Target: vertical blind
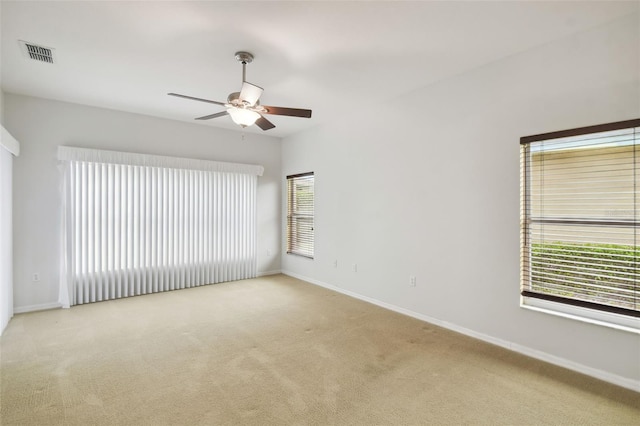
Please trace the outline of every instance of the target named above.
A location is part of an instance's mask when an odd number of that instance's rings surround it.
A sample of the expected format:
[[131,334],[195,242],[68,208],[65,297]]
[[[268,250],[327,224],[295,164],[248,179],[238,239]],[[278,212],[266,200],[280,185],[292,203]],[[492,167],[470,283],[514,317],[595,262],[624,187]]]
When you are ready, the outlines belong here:
[[300,174],[287,176],[287,253],[313,258],[314,254],[314,172]]
[[262,167],[166,157],[61,147],[58,154],[63,165],[64,223],[61,298],[63,306],[72,305],[254,277],[256,273],[256,199],[257,175],[262,174]]
[[640,214],[638,190],[640,181],[639,164],[640,119],[521,138],[521,235],[522,295],[636,317],[640,316],[640,289],[638,282],[640,251],[638,247],[638,236]]

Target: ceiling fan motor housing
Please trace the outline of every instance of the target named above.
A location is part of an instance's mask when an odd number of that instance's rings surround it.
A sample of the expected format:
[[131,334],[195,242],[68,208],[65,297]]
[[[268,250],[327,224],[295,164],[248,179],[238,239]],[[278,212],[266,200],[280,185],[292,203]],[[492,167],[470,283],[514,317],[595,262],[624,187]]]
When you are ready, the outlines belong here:
[[227,103],[234,106],[235,107],[243,108],[250,107],[255,107],[259,106],[259,100],[253,105],[252,105],[248,102],[244,100],[240,99],[240,92],[234,92],[229,95],[227,99]]

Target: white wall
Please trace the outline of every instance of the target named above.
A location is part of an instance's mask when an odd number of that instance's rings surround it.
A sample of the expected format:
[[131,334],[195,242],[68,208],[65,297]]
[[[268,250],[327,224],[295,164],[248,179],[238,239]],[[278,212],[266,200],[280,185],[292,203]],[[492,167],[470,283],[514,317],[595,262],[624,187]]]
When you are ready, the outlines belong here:
[[[369,298],[500,343],[624,385],[640,388],[640,335],[526,310],[519,307],[519,137],[528,135],[640,117],[639,16],[631,17],[498,61],[399,98],[363,109],[359,106],[340,123],[335,123],[284,139],[282,182],[287,174],[315,171],[316,188],[315,260],[284,254],[282,271]],[[409,275],[417,276],[417,287],[409,287]]]
[[[279,190],[281,143],[279,138],[247,133],[243,141],[241,133],[201,125],[168,120],[5,93],[5,109],[6,127],[21,143],[21,154],[14,162],[14,304],[16,312],[55,305],[58,297],[60,216],[59,174],[56,153],[57,146],[64,145],[253,164],[262,164],[265,168],[264,176],[258,178],[258,273],[280,270],[280,195]],[[34,272],[40,275],[40,282],[32,282]]]

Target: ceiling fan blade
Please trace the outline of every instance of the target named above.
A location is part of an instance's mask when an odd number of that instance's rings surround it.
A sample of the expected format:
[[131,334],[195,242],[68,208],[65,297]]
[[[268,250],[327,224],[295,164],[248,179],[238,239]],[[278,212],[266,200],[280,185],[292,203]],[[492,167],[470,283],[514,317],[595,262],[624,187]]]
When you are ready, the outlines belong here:
[[278,115],[291,116],[295,117],[310,118],[312,114],[312,111],[307,109],[288,108],[282,107],[268,106],[262,105],[263,112],[267,114]]
[[227,115],[228,115],[228,112],[227,111],[224,111],[217,113],[200,117],[194,119],[197,120],[207,120],[220,117]]
[[168,93],[168,95],[187,99],[193,100],[210,103],[218,105],[224,106],[227,105],[223,102],[216,101],[199,98],[173,93]]
[[254,123],[264,131],[268,130],[272,128],[277,127],[275,125],[265,118],[265,117],[262,116]]
[[240,100],[247,102],[249,105],[254,106],[259,99],[263,91],[264,90],[260,87],[247,82],[243,82],[242,88],[239,96]]

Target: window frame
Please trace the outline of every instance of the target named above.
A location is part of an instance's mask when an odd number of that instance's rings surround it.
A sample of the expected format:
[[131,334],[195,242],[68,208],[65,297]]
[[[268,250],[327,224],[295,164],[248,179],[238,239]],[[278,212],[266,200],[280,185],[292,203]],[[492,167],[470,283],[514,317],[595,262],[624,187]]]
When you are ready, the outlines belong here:
[[[530,234],[533,221],[531,213],[530,197],[531,193],[530,184],[531,180],[530,159],[531,152],[528,148],[532,143],[556,139],[594,134],[603,132],[636,128],[640,127],[640,119],[629,120],[528,136],[520,138],[521,152],[520,181],[520,232],[521,236],[520,249],[520,306],[527,309],[633,332],[640,333],[640,312],[636,310],[620,308],[579,300],[574,298],[557,296],[533,292],[526,289],[530,284],[532,241]],[[639,222],[634,218],[629,225],[638,229]],[[636,279],[634,286],[635,294],[639,296],[640,292]],[[636,147],[640,138],[636,133],[633,143]],[[634,170],[637,170],[637,162],[634,162]],[[608,223],[602,226],[614,226]],[[637,249],[638,244],[634,243]]]
[[[286,228],[286,253],[299,256],[310,259],[314,259],[315,242],[315,174],[312,170],[311,172],[300,173],[286,176],[287,219]],[[311,177],[312,187],[311,212],[305,212],[293,211],[294,206],[298,205],[295,192],[291,186],[303,180],[309,180]],[[299,219],[306,220],[311,219],[311,228],[310,232],[300,232],[297,224]],[[304,243],[305,238],[309,243],[308,245]],[[303,239],[303,243],[297,242]]]

